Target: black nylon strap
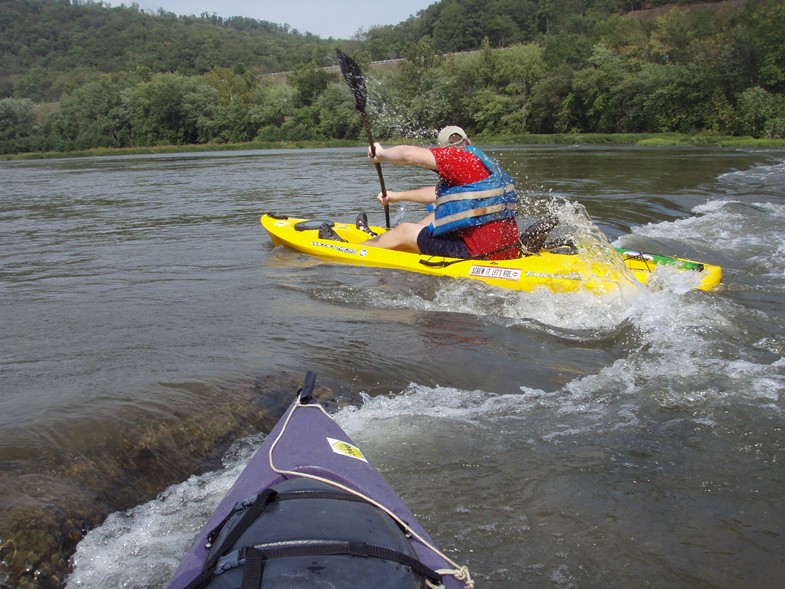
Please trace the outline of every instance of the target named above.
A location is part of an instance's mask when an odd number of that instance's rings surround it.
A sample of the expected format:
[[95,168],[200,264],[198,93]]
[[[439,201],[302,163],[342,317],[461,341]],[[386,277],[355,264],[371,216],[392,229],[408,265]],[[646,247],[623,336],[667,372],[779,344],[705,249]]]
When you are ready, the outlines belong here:
[[244,513],[236,524],[223,540],[221,546],[217,549],[213,551],[211,558],[205,562],[204,569],[209,570],[213,568],[218,560],[240,537],[256,519],[259,515],[276,496],[277,492],[271,489],[268,489],[258,495],[254,503],[245,509]]
[[247,549],[249,555],[252,550],[261,554],[264,559],[295,557],[331,556],[344,555],[367,558],[373,558],[397,563],[408,567],[415,573],[434,583],[441,583],[442,577],[437,572],[422,564],[419,560],[401,552],[385,547],[358,542],[334,542],[313,540],[315,541],[299,541],[295,543],[289,543],[258,545]]
[[263,553],[255,548],[250,548],[246,553],[246,562],[243,573],[242,583],[240,589],[261,589],[261,585],[265,561]]
[[[411,556],[389,548],[358,542],[334,542],[313,540],[294,543],[286,543],[245,547],[240,552],[240,561],[245,560],[243,577],[241,589],[260,589],[265,560],[279,558],[333,556],[345,555],[364,558],[373,558],[397,563],[407,567],[415,573],[436,584],[441,584],[443,578],[438,573]],[[215,575],[214,565],[202,572],[199,576],[186,586],[186,589],[199,589],[205,586]]]
[[[301,490],[289,491],[278,493],[272,497],[266,498],[265,506],[273,502],[294,499],[329,499],[351,501],[367,503],[363,498],[345,492],[337,491],[327,491],[315,489],[303,489]],[[219,534],[221,530],[237,511],[232,510],[208,535],[207,538],[208,548],[212,544]],[[256,501],[260,500],[259,495]]]

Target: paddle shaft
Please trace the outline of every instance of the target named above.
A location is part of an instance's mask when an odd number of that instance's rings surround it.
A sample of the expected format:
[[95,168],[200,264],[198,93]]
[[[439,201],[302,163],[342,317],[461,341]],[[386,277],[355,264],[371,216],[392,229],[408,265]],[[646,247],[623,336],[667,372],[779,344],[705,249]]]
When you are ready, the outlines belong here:
[[[366,134],[370,148],[371,154],[375,158],[375,145],[368,120],[364,110],[360,110],[360,115]],[[375,161],[375,166],[380,184],[382,196],[386,198],[387,194],[381,166],[381,164]],[[389,209],[389,205],[385,200],[384,204],[386,227],[388,230],[391,226]]]

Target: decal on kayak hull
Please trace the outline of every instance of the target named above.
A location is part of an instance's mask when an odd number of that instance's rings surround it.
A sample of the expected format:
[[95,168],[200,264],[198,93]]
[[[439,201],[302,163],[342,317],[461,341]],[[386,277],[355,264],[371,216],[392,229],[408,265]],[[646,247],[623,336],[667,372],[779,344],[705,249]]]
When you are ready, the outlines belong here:
[[367,460],[362,453],[359,448],[347,442],[328,437],[327,440],[334,453],[353,458],[367,462]]
[[330,249],[343,253],[351,255],[359,255],[361,258],[367,254],[367,249],[362,249],[358,250],[350,247],[332,244],[333,243],[325,243],[317,241],[312,241],[311,244],[313,246]]
[[519,280],[521,276],[521,269],[493,266],[473,265],[468,274],[473,277],[491,278],[515,281]]
[[560,273],[534,272],[532,271],[527,271],[526,276],[534,278],[543,278],[554,279],[569,280],[580,281],[584,278],[578,273],[574,272],[566,274]]

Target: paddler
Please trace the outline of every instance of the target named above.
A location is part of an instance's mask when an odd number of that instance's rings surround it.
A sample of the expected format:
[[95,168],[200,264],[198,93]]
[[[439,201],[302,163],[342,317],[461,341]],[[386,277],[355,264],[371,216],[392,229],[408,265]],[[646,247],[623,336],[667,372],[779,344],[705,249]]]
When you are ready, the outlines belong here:
[[[438,147],[431,148],[409,145],[402,145],[386,148],[376,142],[374,155],[369,147],[368,158],[375,163],[411,164],[432,170],[439,175],[439,184],[405,191],[387,191],[386,195],[379,193],[376,198],[383,204],[406,201],[424,204],[432,212],[419,222],[404,222],[365,243],[379,247],[429,255],[461,258],[508,259],[519,257],[519,231],[515,218],[518,205],[518,198],[512,178],[491,158],[474,146],[463,129],[457,126],[447,126],[437,134]],[[363,213],[358,218],[358,226],[367,225]]]

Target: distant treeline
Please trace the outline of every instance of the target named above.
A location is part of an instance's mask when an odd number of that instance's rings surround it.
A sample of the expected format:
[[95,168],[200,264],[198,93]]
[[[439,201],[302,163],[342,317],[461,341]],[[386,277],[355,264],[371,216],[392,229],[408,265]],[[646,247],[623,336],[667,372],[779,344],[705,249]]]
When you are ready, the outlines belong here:
[[[442,0],[397,26],[374,27],[350,40],[326,40],[272,23],[243,18],[179,17],[163,11],[147,15],[135,5],[110,8],[102,3],[59,0],[0,0],[0,153],[79,150],[97,147],[316,139],[355,139],[362,131],[349,91],[336,71],[321,68],[335,64],[335,45],[355,56],[367,74],[370,97],[369,112],[378,138],[410,136],[457,122],[474,134],[673,132],[785,137],[785,4],[780,0],[744,0],[667,6],[612,0]],[[404,59],[394,70],[369,67],[370,61],[399,57]],[[285,78],[264,77],[262,73],[291,71]]]

